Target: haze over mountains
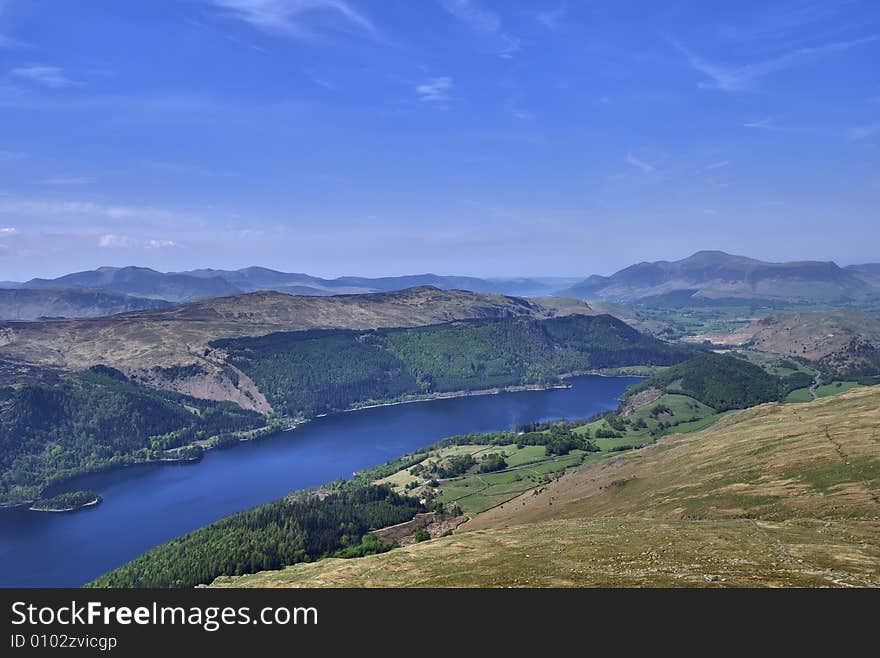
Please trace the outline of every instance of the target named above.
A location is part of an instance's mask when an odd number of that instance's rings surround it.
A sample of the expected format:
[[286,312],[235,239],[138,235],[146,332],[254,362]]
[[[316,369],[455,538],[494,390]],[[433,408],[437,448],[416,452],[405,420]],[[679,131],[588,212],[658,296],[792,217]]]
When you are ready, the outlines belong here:
[[486,279],[464,276],[444,276],[428,274],[373,278],[350,276],[327,279],[300,273],[288,273],[255,266],[234,270],[203,269],[181,272],[162,273],[149,268],[129,266],[120,268],[106,267],[66,275],[53,279],[33,279],[23,283],[11,282],[0,283],[1,287],[34,289],[65,288],[88,288],[181,302],[267,290],[291,294],[316,296],[386,292],[427,285],[443,289],[462,289],[477,292],[493,292],[523,296],[550,294],[563,287],[576,283],[578,279],[557,277],[542,278]]
[[[350,276],[328,279],[301,273],[287,273],[256,266],[235,270],[205,269],[167,273],[141,267],[105,267],[49,279],[36,278],[26,282],[1,282],[0,288],[35,291],[27,295],[0,295],[0,320],[31,320],[43,317],[92,317],[133,310],[157,308],[157,302],[180,303],[266,290],[295,295],[320,296],[388,292],[421,286],[528,297],[555,296],[665,306],[692,306],[759,301],[790,304],[807,303],[851,303],[880,297],[880,263],[853,265],[843,268],[832,262],[806,261],[771,263],[717,251],[701,251],[679,261],[641,262],[607,276],[593,275],[581,280],[559,277],[533,278],[485,278],[428,274],[373,278]],[[100,291],[112,296],[84,298],[60,291]]]
[[711,303],[724,299],[748,299],[793,302],[845,302],[862,300],[880,293],[880,282],[873,275],[880,270],[877,264],[858,265],[842,268],[833,262],[805,261],[770,263],[717,251],[700,251],[687,258],[674,262],[663,261],[638,263],[609,276],[594,275],[559,294],[585,299],[596,298],[628,302],[663,303],[678,305]]

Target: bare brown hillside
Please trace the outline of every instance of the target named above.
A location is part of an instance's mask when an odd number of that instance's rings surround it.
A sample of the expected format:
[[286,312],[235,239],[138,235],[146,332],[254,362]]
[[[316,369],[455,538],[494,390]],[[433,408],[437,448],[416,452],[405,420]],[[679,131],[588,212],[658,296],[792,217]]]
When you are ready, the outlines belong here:
[[695,341],[709,340],[718,344],[734,346],[747,345],[762,351],[801,357],[813,360],[819,360],[847,348],[853,339],[880,341],[880,320],[866,313],[856,310],[835,310],[831,311],[798,312],[765,317],[727,334],[708,334],[695,337]]
[[[463,319],[526,316],[542,318],[576,313],[595,314],[586,302],[546,299],[538,302],[516,297],[454,290],[447,291],[425,286],[387,293],[328,296],[295,296],[274,292],[258,292],[191,303],[160,310],[142,311],[102,318],[0,323],[0,358],[34,365],[74,370],[100,363],[115,367],[152,385],[188,393],[209,399],[231,399],[246,407],[266,411],[268,406],[260,395],[254,400],[232,384],[222,364],[207,354],[207,343],[220,338],[264,335],[272,332],[332,328],[362,329],[417,326]],[[201,372],[189,377],[170,380],[154,368],[191,364],[201,365]],[[242,386],[249,387],[245,377]]]

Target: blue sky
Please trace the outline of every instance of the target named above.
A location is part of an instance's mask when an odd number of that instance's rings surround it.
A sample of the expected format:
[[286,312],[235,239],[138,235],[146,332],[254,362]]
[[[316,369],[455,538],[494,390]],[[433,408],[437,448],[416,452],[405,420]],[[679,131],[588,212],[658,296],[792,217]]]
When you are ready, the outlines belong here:
[[0,279],[19,280],[105,265],[139,264],[166,270],[257,265],[324,275],[430,272],[482,275],[580,275],[608,273],[635,261],[678,258],[711,247],[773,260],[812,258],[846,263],[880,261],[880,4],[872,0],[733,3],[571,0],[0,0]]

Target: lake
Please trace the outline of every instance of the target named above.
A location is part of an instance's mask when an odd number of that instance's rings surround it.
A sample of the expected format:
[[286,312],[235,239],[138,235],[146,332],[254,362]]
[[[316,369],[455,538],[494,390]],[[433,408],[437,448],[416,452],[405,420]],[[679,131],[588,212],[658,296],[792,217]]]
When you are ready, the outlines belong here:
[[105,499],[101,505],[71,514],[36,513],[21,509],[0,510],[0,586],[48,587],[76,587],[165,541],[237,512],[281,497],[293,490],[319,485],[384,462],[451,435],[515,428],[519,424],[562,418],[577,419],[616,408],[618,397],[639,378],[583,376],[570,379],[571,388],[454,398],[373,408],[323,417],[296,429],[227,449],[210,451],[198,464],[142,465],[78,478],[72,487],[97,491]]

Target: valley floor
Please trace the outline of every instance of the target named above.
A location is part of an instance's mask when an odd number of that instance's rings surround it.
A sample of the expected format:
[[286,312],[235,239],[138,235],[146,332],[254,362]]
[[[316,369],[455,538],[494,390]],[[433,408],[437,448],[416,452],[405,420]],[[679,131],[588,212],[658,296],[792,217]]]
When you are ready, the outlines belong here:
[[364,558],[348,560],[333,559],[214,582],[215,586],[258,587],[289,587],[656,586],[880,586],[880,387],[865,387],[805,404],[769,404],[727,415],[710,428],[689,434],[671,434],[649,447],[577,467],[545,485],[473,517],[453,535]]

